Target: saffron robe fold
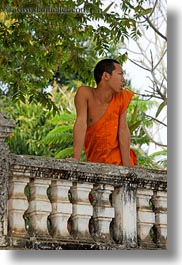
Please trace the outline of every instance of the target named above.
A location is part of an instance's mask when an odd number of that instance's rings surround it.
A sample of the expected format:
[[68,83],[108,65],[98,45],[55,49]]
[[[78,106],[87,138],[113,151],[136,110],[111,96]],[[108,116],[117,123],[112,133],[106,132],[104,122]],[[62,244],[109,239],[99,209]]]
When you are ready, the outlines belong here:
[[[131,91],[126,90],[122,90],[120,93],[114,94],[112,99],[106,111],[100,119],[94,124],[87,128],[84,145],[87,161],[91,162],[95,162],[111,164],[122,165],[122,159],[119,144],[118,132],[119,126],[119,118],[122,113],[127,109],[133,95]],[[136,156],[133,150],[130,150],[130,159],[131,165],[136,165]]]

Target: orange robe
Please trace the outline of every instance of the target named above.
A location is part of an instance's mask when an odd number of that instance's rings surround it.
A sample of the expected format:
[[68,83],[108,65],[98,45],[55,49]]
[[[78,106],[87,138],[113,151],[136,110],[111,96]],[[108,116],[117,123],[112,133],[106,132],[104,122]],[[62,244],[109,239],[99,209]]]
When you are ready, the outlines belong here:
[[[91,162],[95,162],[111,164],[122,165],[122,160],[120,151],[118,135],[119,123],[119,117],[127,108],[130,102],[133,95],[131,91],[126,90],[122,90],[119,94],[114,94],[112,99],[106,111],[100,119],[94,124],[87,128],[84,145],[87,161]],[[130,152],[130,159],[131,165],[136,165],[136,156],[132,149]]]

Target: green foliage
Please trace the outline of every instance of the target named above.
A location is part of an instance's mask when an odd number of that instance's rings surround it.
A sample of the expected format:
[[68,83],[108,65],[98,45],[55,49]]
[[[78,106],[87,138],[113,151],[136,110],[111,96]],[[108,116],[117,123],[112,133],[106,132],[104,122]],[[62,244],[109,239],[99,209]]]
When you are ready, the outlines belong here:
[[167,160],[166,155],[167,157],[167,151],[165,150],[161,150],[163,151],[156,152],[150,155],[149,155],[145,152],[138,149],[133,148],[137,156],[137,165],[141,166],[145,168],[154,169],[167,169]]
[[136,144],[140,147],[144,144],[149,144],[150,140],[147,135],[144,129],[145,127],[148,128],[152,127],[153,123],[151,119],[146,116],[146,112],[151,109],[156,103],[156,102],[151,100],[149,101],[142,99],[137,95],[135,95],[129,106],[128,111],[128,123],[131,135],[131,140],[134,145]]
[[[104,1],[76,1],[72,0],[62,1],[53,1],[45,0],[43,1],[1,1],[0,6],[0,79],[8,88],[8,94],[15,100],[25,102],[39,102],[49,110],[58,111],[57,107],[51,95],[46,89],[48,85],[54,78],[57,73],[60,77],[60,81],[69,77],[70,81],[73,74],[84,83],[91,84],[92,80],[92,70],[90,66],[98,56],[104,56],[108,54],[110,47],[131,38],[136,38],[141,35],[136,26],[137,21],[141,15],[147,14],[151,11],[141,6],[146,2],[141,0],[135,7],[135,1],[129,1],[123,0],[120,7],[118,3],[113,12],[113,2],[103,8]],[[135,19],[130,15],[130,11],[134,12]],[[89,45],[93,43],[95,49]]]
[[9,97],[3,96],[0,101],[0,112],[7,113],[9,118],[16,120],[16,126],[14,130],[13,129],[13,134],[8,137],[7,140],[11,151],[20,154],[38,155],[42,155],[53,156],[52,151],[47,149],[42,145],[41,140],[54,126],[49,122],[49,117],[52,115],[47,110],[43,109],[41,105],[33,103],[29,104],[21,102],[17,103],[12,102]]
[[56,153],[55,157],[58,158],[64,158],[73,157],[73,146],[69,146],[71,147],[68,147],[62,150],[57,153]]
[[149,156],[150,160],[155,161],[157,161],[157,164],[163,168],[167,169],[167,150],[161,150],[163,151],[158,151],[153,153]]
[[158,117],[164,107],[167,106],[167,103],[165,99],[159,106],[156,113],[156,117]]
[[51,144],[55,144],[55,145],[59,144],[63,144],[63,145],[68,142],[72,145],[73,144],[72,140],[72,136],[73,126],[68,124],[66,125],[61,125],[57,127],[57,125],[51,132],[50,131],[46,137],[45,137],[43,142],[50,145]]
[[[62,113],[58,116],[54,117],[51,121],[51,123],[55,123],[56,120],[56,125],[54,129],[52,130],[42,139],[42,143],[50,147],[54,147],[56,150],[55,154],[54,154],[56,158],[62,158],[73,157],[73,128],[76,116],[74,114],[70,113]],[[85,157],[84,151],[83,151],[81,156],[81,160],[84,161],[86,160]]]

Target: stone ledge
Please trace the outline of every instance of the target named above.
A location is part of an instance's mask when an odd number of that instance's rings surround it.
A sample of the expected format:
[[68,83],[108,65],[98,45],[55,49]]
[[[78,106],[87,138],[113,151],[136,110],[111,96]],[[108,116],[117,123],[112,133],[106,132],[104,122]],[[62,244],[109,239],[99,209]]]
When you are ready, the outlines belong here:
[[137,246],[132,248],[122,244],[117,244],[113,241],[106,241],[104,242],[100,241],[90,242],[79,240],[65,241],[47,240],[29,239],[25,239],[13,237],[9,238],[7,238],[7,241],[9,241],[9,246],[0,249],[17,250],[22,250],[20,249],[27,250],[139,250],[143,249],[148,250],[156,250],[159,248],[155,247],[147,247],[143,248],[142,246]]
[[167,171],[159,170],[152,170],[143,168],[118,166],[98,163],[94,163],[73,161],[69,161],[62,159],[58,159],[47,157],[43,157],[23,155],[19,155],[11,154],[11,159],[10,157],[11,164],[10,166],[12,175],[25,176],[32,178],[64,179],[74,182],[91,182],[97,184],[111,184],[116,186],[120,186],[124,184],[131,186],[136,186],[141,188],[165,191],[167,190]]

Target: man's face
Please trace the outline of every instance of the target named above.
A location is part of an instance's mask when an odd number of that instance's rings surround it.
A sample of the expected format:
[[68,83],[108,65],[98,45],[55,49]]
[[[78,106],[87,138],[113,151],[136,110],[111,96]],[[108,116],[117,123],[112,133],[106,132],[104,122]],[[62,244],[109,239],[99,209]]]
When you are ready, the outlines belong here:
[[110,78],[109,82],[111,87],[116,93],[120,92],[123,88],[125,84],[125,80],[123,76],[123,71],[122,67],[118,64],[114,63],[115,69],[113,70],[111,76],[110,74]]

